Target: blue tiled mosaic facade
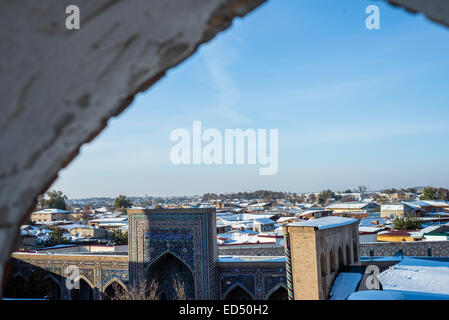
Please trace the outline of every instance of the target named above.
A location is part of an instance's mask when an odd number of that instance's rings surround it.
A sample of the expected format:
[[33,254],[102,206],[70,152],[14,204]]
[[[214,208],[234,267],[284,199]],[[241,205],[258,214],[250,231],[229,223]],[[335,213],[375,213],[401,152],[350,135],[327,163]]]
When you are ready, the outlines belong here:
[[189,268],[193,275],[195,286],[195,299],[215,299],[219,296],[216,287],[216,269],[217,253],[215,223],[215,209],[176,209],[162,210],[155,209],[153,210],[143,210],[139,212],[130,212],[129,217],[129,268],[130,282],[138,281],[146,276],[147,271],[151,265],[166,254],[169,253],[176,257]]

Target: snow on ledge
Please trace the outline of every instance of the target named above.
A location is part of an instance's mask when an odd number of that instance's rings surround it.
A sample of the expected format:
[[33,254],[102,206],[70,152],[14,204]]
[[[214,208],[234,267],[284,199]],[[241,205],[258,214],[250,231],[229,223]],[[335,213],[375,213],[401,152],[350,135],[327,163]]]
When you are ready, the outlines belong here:
[[334,216],[330,216],[328,217],[324,217],[322,218],[309,220],[300,222],[296,222],[288,224],[288,226],[310,227],[314,227],[320,229],[325,229],[338,227],[358,222],[358,220],[353,218],[349,218]]

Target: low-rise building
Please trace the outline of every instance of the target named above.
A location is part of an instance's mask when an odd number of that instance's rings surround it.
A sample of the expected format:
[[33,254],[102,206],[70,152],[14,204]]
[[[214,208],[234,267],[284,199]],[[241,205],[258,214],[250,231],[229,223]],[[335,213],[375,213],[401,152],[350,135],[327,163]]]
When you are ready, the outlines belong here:
[[231,223],[228,222],[220,219],[217,219],[216,223],[217,233],[218,234],[226,233],[231,231],[232,230],[232,226]]
[[394,204],[389,204],[381,205],[381,218],[387,218],[400,217],[416,215],[419,211],[420,210],[415,207],[410,206],[406,203],[398,203]]
[[69,225],[66,225],[60,228],[67,230],[70,234],[72,236],[78,238],[86,238],[105,239],[109,239],[111,234],[111,232],[105,229],[97,228],[92,226],[79,224],[73,224]]
[[299,218],[297,218],[293,216],[294,217],[282,217],[278,219],[277,219],[276,223],[279,224],[286,224],[300,221],[297,219]]
[[100,228],[107,229],[112,231],[117,229],[126,225],[128,225],[128,217],[126,216],[118,216],[120,217],[102,218],[94,219],[87,222],[88,225]]
[[299,214],[298,213],[298,217],[302,218],[302,219],[319,218],[331,215],[332,213],[332,211],[328,211],[323,209],[311,209],[313,210],[308,209]]
[[423,240],[426,241],[448,241],[449,239],[449,234],[448,232],[444,232],[442,233],[424,233],[423,236]]
[[48,222],[60,220],[69,220],[69,215],[68,217],[69,212],[64,210],[58,209],[45,209],[31,213],[31,221],[32,223],[41,222]]
[[378,233],[377,236],[377,241],[380,242],[395,242],[412,241],[416,241],[420,240],[415,237],[413,237],[414,230],[389,230],[387,231],[383,231]]
[[274,226],[275,222],[273,220],[266,218],[261,218],[259,219],[255,219],[253,222],[253,231],[260,232],[270,232],[274,230]]
[[363,211],[370,212],[374,212],[378,210],[380,206],[376,203],[372,202],[371,203],[359,202],[342,202],[338,203],[334,203],[326,207],[325,209],[331,211],[335,214],[354,211],[359,212],[363,210]]
[[377,240],[378,233],[386,229],[386,227],[364,226],[359,226],[359,239],[360,243],[363,243],[376,242]]
[[449,203],[445,201],[441,200],[418,200],[420,201],[406,202],[404,203],[406,204],[414,208],[416,209],[414,210],[419,210],[424,213],[432,213],[445,212],[449,211]]

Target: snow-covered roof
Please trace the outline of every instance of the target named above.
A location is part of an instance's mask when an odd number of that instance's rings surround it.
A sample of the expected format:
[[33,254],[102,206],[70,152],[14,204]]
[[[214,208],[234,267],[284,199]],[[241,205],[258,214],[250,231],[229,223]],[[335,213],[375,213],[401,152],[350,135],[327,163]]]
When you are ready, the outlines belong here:
[[272,224],[276,223],[272,220],[267,218],[261,218],[259,219],[255,219],[254,222],[255,222],[262,225]]
[[60,227],[69,231],[71,231],[73,229],[79,228],[86,229],[90,229],[94,228],[94,227],[82,224],[78,224],[74,223],[75,224],[65,225]]
[[344,272],[340,272],[335,280],[330,293],[330,300],[344,300],[355,291],[359,283],[362,278],[362,274],[358,273]]
[[268,218],[268,219],[274,216],[273,214],[235,214],[227,216],[223,216],[219,217],[223,220],[230,221],[250,221],[263,218]]
[[231,222],[231,225],[233,229],[239,229],[244,228],[245,230],[248,229],[252,229],[253,227],[253,222],[251,221],[244,221],[240,222]]
[[388,222],[386,218],[381,218],[380,213],[378,214],[372,214],[369,216],[360,220],[360,226],[364,226],[371,227],[373,226],[382,225]]
[[376,233],[381,231],[385,229],[385,227],[377,227],[363,226],[359,226],[359,232],[366,233]]
[[35,214],[40,214],[63,213],[68,213],[70,212],[61,209],[49,208],[45,209],[38,211],[32,213]]
[[382,211],[386,210],[391,211],[403,210],[406,204],[389,204],[385,205],[381,205],[381,209]]
[[287,225],[289,226],[312,227],[314,227],[320,229],[324,229],[338,227],[354,223],[359,221],[357,219],[349,218],[334,216],[328,216],[330,217],[325,217],[316,219],[291,223]]
[[282,217],[280,218],[275,222],[279,223],[290,220],[299,220],[296,217],[292,216],[288,217]]
[[257,243],[257,233],[255,234],[246,233],[234,232],[229,232],[231,233],[226,233],[217,235],[218,239],[223,241],[222,244],[236,244],[253,243]]
[[109,212],[105,213],[96,214],[93,216],[97,219],[110,218],[116,218],[122,216],[122,217],[124,216],[120,213],[114,213]]
[[231,232],[223,233],[217,235],[217,243],[220,245],[238,245],[247,244],[249,245],[265,243],[276,243],[276,237],[282,236],[282,232],[277,231],[266,234],[260,234],[257,232],[247,229],[242,231],[240,230]]
[[323,209],[318,209],[314,210],[306,210],[300,214],[298,215],[301,216],[305,216],[310,214],[321,213],[319,212],[324,212],[327,210]]
[[441,294],[417,292],[410,291],[390,290],[367,290],[355,292],[349,296],[347,300],[449,300],[449,295]]
[[340,203],[335,203],[330,205],[325,208],[327,209],[361,209],[371,204],[372,203],[356,202],[342,202]]
[[426,215],[431,216],[449,216],[449,212],[445,211],[441,211],[439,212],[427,212]]
[[257,203],[249,205],[247,206],[250,207],[259,207],[266,206],[270,204],[269,202],[265,202],[263,203]]
[[399,263],[382,272],[378,277],[382,285],[384,290],[398,290],[442,294],[449,295],[449,262],[436,259],[423,259],[407,257],[403,257],[405,258]]
[[128,226],[128,223],[126,222],[121,223],[119,222],[107,222],[103,223],[99,223],[98,226],[101,227],[121,227],[119,228],[126,226]]
[[380,290],[367,290],[363,291],[358,291],[353,293],[349,296],[347,300],[406,300],[406,297],[400,292],[396,292]]
[[235,215],[233,214],[235,213],[228,211],[217,211],[216,213],[216,217],[229,216]]
[[435,232],[439,229],[442,228],[442,225],[433,225],[429,226],[420,230],[421,231],[412,232],[410,235],[415,238],[422,238],[425,233],[431,233]]
[[282,227],[277,227],[279,228],[276,228],[272,231],[264,234],[264,235],[269,236],[277,236],[275,237],[283,236],[283,234]]
[[128,221],[128,217],[126,216],[124,217],[111,217],[95,219],[89,221],[89,222],[100,223],[120,223],[126,221]]
[[64,220],[58,220],[56,221],[36,221],[35,224],[38,225],[61,225],[72,224],[73,222],[74,221]]
[[227,226],[231,226],[232,224],[231,222],[222,220],[223,219],[220,219],[216,220],[216,226],[218,227]]
[[411,202],[403,202],[403,203],[412,207],[416,209],[418,209],[422,207],[426,207],[431,206],[430,204],[425,201],[419,200]]
[[285,257],[275,256],[219,256],[218,258],[218,262],[285,262]]
[[424,202],[428,204],[429,205],[436,207],[449,207],[449,203],[445,201],[441,200],[422,200],[422,202]]

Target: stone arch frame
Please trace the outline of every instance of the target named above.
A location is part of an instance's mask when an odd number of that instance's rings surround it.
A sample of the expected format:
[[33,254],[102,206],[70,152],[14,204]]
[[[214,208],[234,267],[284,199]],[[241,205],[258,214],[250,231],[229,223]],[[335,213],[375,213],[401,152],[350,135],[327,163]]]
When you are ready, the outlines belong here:
[[355,239],[354,238],[352,247],[353,255],[353,262],[356,263],[359,259],[359,255],[357,243]]
[[158,256],[145,266],[143,276],[145,277],[147,273],[151,266],[157,262],[166,255],[169,254],[173,255],[174,257],[178,259],[184,264],[185,264],[194,277],[195,284],[196,286],[196,282],[195,273],[187,263],[181,258],[170,250],[166,250],[168,251],[165,251]]
[[337,251],[338,264],[337,265],[337,270],[341,269],[345,264],[345,260],[342,247],[343,246],[339,245]]
[[331,274],[336,272],[337,270],[335,255],[333,248],[331,248],[329,252],[330,268],[330,272]]
[[[7,295],[6,297],[10,297],[9,295],[12,294],[11,297],[17,298],[23,298],[23,293],[26,288],[28,285],[28,279],[22,272],[18,271],[10,275],[9,280],[10,281],[6,281],[5,287],[1,289],[3,289],[3,295]],[[14,291],[16,291],[11,293],[8,289],[10,289]],[[19,288],[23,290],[17,290]],[[5,296],[2,296],[2,298],[5,298]]]
[[29,280],[22,272],[18,271],[16,272],[12,275],[12,278],[20,277],[26,281],[27,283]]
[[327,258],[327,254],[324,252],[326,251],[322,251],[320,255],[320,276],[323,277],[327,276],[329,270],[328,267]]
[[321,285],[319,289],[322,290],[323,294],[327,289],[327,285],[326,280],[330,270],[329,271],[328,264],[327,253],[323,250],[320,255],[320,279]]
[[280,288],[284,288],[288,293],[288,289],[287,286],[283,283],[279,283],[277,284],[271,289],[267,292],[265,296],[265,300],[268,300],[271,295]]
[[252,300],[255,300],[256,298],[254,296],[242,283],[238,282],[229,287],[223,294],[223,300],[226,300],[227,295],[231,292],[236,288],[239,287],[243,290],[250,296]]
[[[83,275],[79,275],[73,280],[79,281],[79,289],[77,289],[71,288],[73,289],[68,289],[68,295],[70,298],[70,300],[78,300],[80,296],[77,298],[74,299],[74,294],[77,295],[79,294],[80,295],[82,290],[81,284],[81,280],[82,280],[88,285],[88,289],[91,291],[92,297],[90,297],[87,299],[85,300],[95,300],[96,292],[97,289],[87,277]],[[79,290],[78,293],[75,293],[78,291],[73,291],[75,290]]]
[[[100,293],[100,299],[105,300],[113,299],[106,293],[106,291],[107,289],[115,284],[119,287],[125,292],[128,292],[128,289],[126,285],[117,277],[114,277],[108,281],[103,287],[102,285],[102,289]],[[113,286],[112,288],[114,291],[114,296],[117,292],[114,290]]]
[[124,290],[128,291],[128,287],[117,277],[114,277],[108,281],[102,288],[102,289],[103,294],[107,288],[115,282],[119,284]]
[[349,243],[346,243],[345,250],[346,260],[346,264],[348,265],[352,264],[353,261],[352,260],[351,252]]
[[95,289],[95,285],[85,276],[80,274],[76,279],[76,280],[80,281],[81,279],[85,281],[91,288],[93,290]]
[[143,277],[146,278],[148,273],[149,269],[161,259],[167,255],[171,255],[177,259],[184,265],[188,268],[189,272],[192,274],[194,285],[194,295],[195,295],[194,299],[196,299],[198,296],[201,284],[200,285],[199,280],[195,273],[186,262],[177,255],[171,251],[167,250],[162,253],[150,263],[147,264],[144,269]]

